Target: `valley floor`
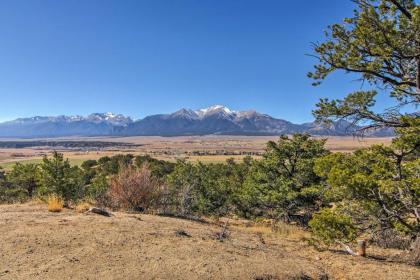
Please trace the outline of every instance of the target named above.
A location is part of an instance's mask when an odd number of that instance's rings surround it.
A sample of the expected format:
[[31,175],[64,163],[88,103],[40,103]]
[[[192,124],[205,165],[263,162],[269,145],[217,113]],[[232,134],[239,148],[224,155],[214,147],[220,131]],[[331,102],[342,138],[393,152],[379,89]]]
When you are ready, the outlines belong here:
[[[420,269],[400,262],[395,256],[398,251],[369,248],[369,258],[353,257],[340,252],[326,251],[318,252],[303,239],[308,234],[296,232],[279,234],[247,227],[243,224],[230,224],[228,238],[221,241],[216,237],[222,230],[222,226],[173,218],[139,214],[117,213],[109,218],[92,214],[79,214],[72,210],[66,210],[57,214],[47,212],[45,205],[33,203],[18,205],[0,205],[0,279],[194,279],[328,279],[321,277],[328,275],[329,279],[420,279]],[[393,261],[379,260],[394,255]],[[305,275],[313,278],[298,278]]]
[[[0,144],[5,141],[8,142],[18,142],[27,141],[31,142],[44,141],[58,142],[63,141],[79,143],[81,146],[72,147],[46,146],[19,148],[5,148],[0,146],[0,168],[9,169],[17,162],[32,163],[39,163],[44,155],[50,155],[55,150],[61,152],[70,160],[72,164],[80,165],[84,161],[90,159],[98,159],[104,156],[111,156],[122,153],[125,154],[130,153],[136,155],[142,155],[147,154],[155,158],[164,160],[173,161],[180,159],[184,159],[190,161],[213,162],[224,162],[231,157],[237,160],[242,160],[246,155],[251,155],[255,158],[259,158],[264,151],[268,141],[277,141],[279,136],[217,136],[212,135],[208,136],[159,137],[150,136],[126,137],[117,138],[115,137],[79,137],[36,139],[0,139]],[[390,145],[392,138],[365,138],[343,137],[328,137],[326,144],[326,148],[334,152],[351,152],[361,148],[376,144]],[[101,147],[100,142],[110,143],[115,142],[116,147]],[[86,147],[82,144],[87,142],[98,143],[98,147],[91,146]],[[121,146],[124,142],[134,146],[127,147]]]

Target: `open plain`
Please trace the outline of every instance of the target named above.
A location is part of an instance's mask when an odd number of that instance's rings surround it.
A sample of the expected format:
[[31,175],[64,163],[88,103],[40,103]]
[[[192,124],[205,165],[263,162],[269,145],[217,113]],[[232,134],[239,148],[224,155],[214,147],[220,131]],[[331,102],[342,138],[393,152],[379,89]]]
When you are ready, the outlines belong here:
[[[194,136],[172,137],[141,136],[136,137],[78,137],[43,139],[0,139],[0,165],[7,169],[17,161],[39,162],[44,155],[48,155],[55,150],[63,153],[74,164],[78,164],[88,159],[97,159],[103,156],[109,156],[121,153],[130,153],[136,155],[148,154],[156,158],[172,161],[183,159],[192,161],[215,162],[222,162],[229,158],[239,160],[246,156],[259,157],[264,150],[267,142],[277,140],[278,136]],[[388,145],[393,138],[360,138],[348,136],[346,137],[328,137],[326,147],[334,152],[351,152],[357,149],[375,144],[383,144]],[[34,146],[17,148],[12,146],[7,148],[1,145],[6,142],[31,142]],[[54,142],[56,146],[47,146],[46,142]],[[58,143],[73,143],[73,145],[63,146]],[[115,146],[109,144],[115,142]],[[86,146],[86,142],[91,143]]]

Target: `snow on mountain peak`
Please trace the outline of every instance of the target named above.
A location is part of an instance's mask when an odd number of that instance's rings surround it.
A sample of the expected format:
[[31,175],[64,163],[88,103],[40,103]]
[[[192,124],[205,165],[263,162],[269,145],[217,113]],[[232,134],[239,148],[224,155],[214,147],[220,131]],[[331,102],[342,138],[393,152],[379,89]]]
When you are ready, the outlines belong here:
[[121,117],[123,115],[117,114],[115,114],[111,112],[108,112],[103,114],[104,115],[106,120],[117,118]]
[[211,106],[206,108],[200,109],[195,111],[195,113],[201,117],[203,117],[209,114],[220,112],[224,113],[228,115],[232,115],[236,113],[236,112],[231,110],[225,106],[221,105],[213,105]]
[[104,122],[104,121],[117,125],[125,125],[132,122],[131,118],[125,116],[121,114],[116,114],[109,112],[105,113],[93,113],[86,117],[86,120],[88,120],[96,122]]

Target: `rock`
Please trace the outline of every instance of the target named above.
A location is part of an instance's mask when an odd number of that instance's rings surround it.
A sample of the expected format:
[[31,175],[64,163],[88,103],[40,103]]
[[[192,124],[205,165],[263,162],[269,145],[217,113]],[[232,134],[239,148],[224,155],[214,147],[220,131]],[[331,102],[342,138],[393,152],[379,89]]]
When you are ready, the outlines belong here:
[[188,238],[192,237],[190,234],[183,230],[177,230],[176,233],[177,236],[184,237],[188,237]]
[[88,212],[94,213],[100,215],[108,217],[111,217],[112,215],[112,213],[107,211],[107,210],[99,208],[94,207],[90,207],[92,208],[89,208]]

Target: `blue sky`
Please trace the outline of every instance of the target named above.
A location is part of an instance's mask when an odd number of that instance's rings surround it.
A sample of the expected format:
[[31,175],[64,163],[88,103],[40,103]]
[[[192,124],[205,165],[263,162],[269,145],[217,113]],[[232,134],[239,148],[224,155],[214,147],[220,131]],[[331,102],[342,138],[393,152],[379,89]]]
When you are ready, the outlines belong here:
[[[352,14],[353,4],[350,0],[313,0],[291,1],[268,0],[103,0],[1,0],[0,8],[0,121],[33,115],[88,114],[94,112],[113,112],[126,114],[138,119],[151,114],[171,112],[183,107],[196,109],[214,104],[223,104],[234,110],[252,109],[295,122],[312,121],[311,111],[319,97],[341,97],[353,90],[360,88],[360,84],[348,75],[334,74],[319,87],[313,87],[306,75],[316,61],[304,54],[311,53],[310,42],[322,40],[326,26]],[[379,101],[379,107],[385,106],[389,101],[383,98]]]

